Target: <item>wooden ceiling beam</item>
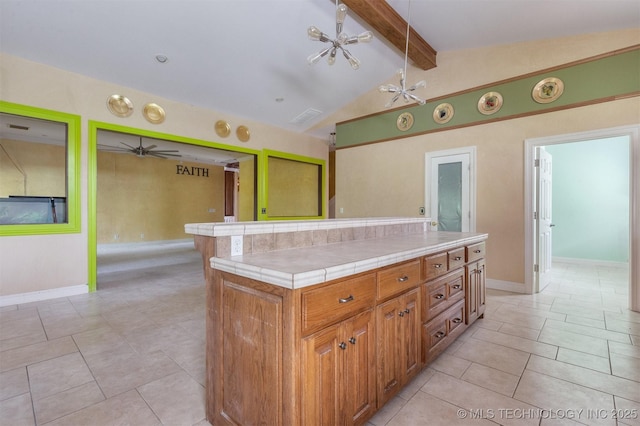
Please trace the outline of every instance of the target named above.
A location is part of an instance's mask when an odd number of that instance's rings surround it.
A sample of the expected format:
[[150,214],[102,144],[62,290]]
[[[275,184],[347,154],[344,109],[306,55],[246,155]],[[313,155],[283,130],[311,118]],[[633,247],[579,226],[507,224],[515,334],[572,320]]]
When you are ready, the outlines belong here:
[[[379,33],[404,54],[406,46],[406,38],[407,22],[384,0],[340,0],[344,4],[366,22]],[[417,66],[424,70],[432,69],[436,67],[436,51],[410,26],[409,37],[408,56],[413,62]]]

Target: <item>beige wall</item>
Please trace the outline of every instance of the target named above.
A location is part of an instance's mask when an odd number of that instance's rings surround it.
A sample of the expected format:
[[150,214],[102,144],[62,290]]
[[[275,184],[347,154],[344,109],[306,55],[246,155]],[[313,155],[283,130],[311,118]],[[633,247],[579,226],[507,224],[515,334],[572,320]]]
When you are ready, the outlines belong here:
[[7,197],[13,195],[46,196],[66,197],[66,152],[65,147],[39,143],[2,139],[0,143],[0,197]]
[[[224,167],[166,159],[147,157],[141,158],[135,155],[98,152],[97,205],[97,244],[168,240],[192,238],[184,232],[184,223],[221,222],[224,218]],[[196,167],[207,169],[207,176],[177,174],[177,165],[187,168]]]
[[[0,53],[0,100],[81,115],[81,135],[81,233],[75,234],[36,236],[0,236],[0,297],[10,295],[87,285],[89,279],[87,179],[88,173],[88,121],[92,120],[185,137],[258,150],[267,149],[327,160],[328,148],[324,141],[310,136],[294,133],[220,112],[181,103],[129,88],[87,77]],[[134,114],[126,118],[119,118],[111,114],[106,107],[106,99],[113,94],[126,95],[134,103]],[[228,138],[221,139],[216,136],[213,123],[222,118],[234,128],[242,124],[251,130],[251,140],[245,143],[238,140],[233,132]],[[141,113],[142,106],[149,102],[155,102],[162,106],[166,113],[166,119],[162,124],[154,125],[145,120]]]
[[[524,139],[587,131],[640,123],[640,109],[637,97],[624,100],[534,116],[339,150],[336,154],[336,217],[392,216],[417,216],[419,207],[424,206],[425,190],[424,164],[426,152],[469,146],[477,146],[477,232],[489,232],[488,253],[488,276],[493,279],[524,284]],[[426,78],[430,97],[439,96],[592,56],[640,43],[640,30],[633,30],[540,42],[456,52],[446,52],[438,55],[438,68],[409,78],[408,80]],[[386,101],[385,95],[369,93],[346,109],[364,111],[372,102],[382,106]]]
[[318,194],[322,189],[318,184],[319,166],[315,164],[304,163],[299,161],[273,157],[268,157],[269,167],[268,178],[270,188],[268,203],[268,213],[270,217],[309,217],[318,216],[320,208],[318,201]]

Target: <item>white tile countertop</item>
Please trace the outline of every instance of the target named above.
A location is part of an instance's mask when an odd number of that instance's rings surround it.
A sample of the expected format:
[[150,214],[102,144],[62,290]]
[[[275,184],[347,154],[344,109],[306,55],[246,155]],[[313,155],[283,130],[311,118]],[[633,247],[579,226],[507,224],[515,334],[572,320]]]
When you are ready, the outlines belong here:
[[210,263],[211,268],[291,289],[295,289],[313,285],[409,260],[462,245],[471,244],[485,240],[489,234],[476,233],[427,231],[429,232],[404,235],[396,235],[371,239],[347,241],[323,245],[234,256],[224,258],[212,257]]

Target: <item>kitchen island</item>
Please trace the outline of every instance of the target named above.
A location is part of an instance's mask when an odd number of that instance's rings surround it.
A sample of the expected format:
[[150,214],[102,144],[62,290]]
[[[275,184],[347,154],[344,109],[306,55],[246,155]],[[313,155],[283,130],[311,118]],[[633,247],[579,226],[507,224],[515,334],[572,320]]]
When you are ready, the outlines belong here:
[[195,235],[196,247],[202,252],[206,279],[207,389],[207,419],[213,424],[259,424],[278,425],[363,424],[485,311],[485,234],[427,231],[428,219],[398,218],[373,218],[346,220],[188,224],[184,230]]

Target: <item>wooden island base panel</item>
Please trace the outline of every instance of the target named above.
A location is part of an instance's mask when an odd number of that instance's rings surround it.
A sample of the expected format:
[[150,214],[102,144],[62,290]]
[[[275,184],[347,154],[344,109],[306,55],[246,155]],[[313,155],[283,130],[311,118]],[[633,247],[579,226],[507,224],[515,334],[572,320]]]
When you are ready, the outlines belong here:
[[[322,226],[337,225],[332,221],[299,221],[301,230],[291,230],[291,221],[282,233],[276,224],[269,234],[274,241],[312,241],[310,245],[270,250],[256,249],[267,235],[250,221],[242,230],[238,223],[231,224],[186,225],[187,232],[195,234],[195,241],[205,260],[206,292],[206,397],[207,419],[211,424],[258,425],[362,425],[485,312],[485,258],[487,234],[426,231],[426,219],[391,219],[381,225],[382,219],[342,221],[338,224],[342,239],[332,243],[330,230],[326,244],[314,237],[325,234]],[[245,248],[241,256],[226,256],[228,240],[234,231],[244,236]],[[282,234],[311,232],[310,237]],[[305,229],[317,222],[321,229]]]

